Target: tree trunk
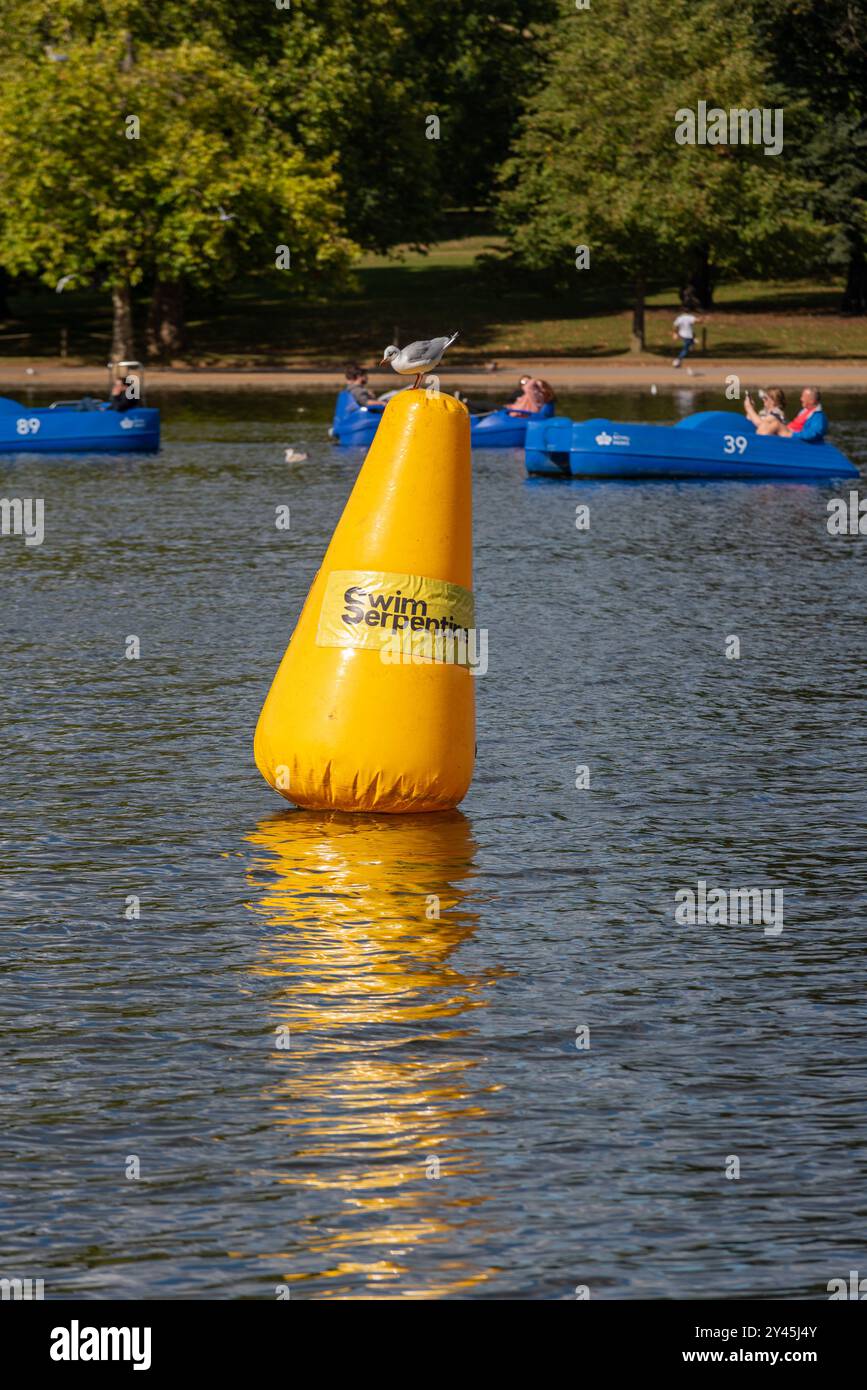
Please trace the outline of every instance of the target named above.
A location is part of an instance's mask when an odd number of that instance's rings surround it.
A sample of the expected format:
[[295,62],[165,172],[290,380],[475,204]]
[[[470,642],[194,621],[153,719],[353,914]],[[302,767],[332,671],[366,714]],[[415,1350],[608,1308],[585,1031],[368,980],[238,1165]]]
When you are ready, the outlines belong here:
[[133,39],[130,31],[124,31],[122,35],[124,43],[124,52],[120,66],[122,72],[127,73],[132,72],[135,62],[135,55]]
[[135,359],[135,348],[133,334],[132,309],[132,297],[129,283],[125,281],[112,288],[113,316],[112,350],[112,361],[129,360]]
[[0,319],[7,319],[10,315],[10,309],[7,296],[11,278],[5,268],[0,267]]
[[713,269],[710,262],[710,255],[708,246],[702,246],[697,253],[690,272],[686,288],[682,297],[685,307],[709,310],[713,307]]
[[182,351],[185,344],[185,288],[182,281],[163,280],[158,277],[154,284],[147,324],[147,350],[149,356],[157,358],[169,357]]
[[644,277],[640,275],[636,278],[634,289],[634,298],[630,348],[631,352],[640,352],[645,350],[645,308],[646,286]]
[[856,245],[851,251],[846,286],[841,307],[844,314],[863,315],[867,312],[867,259],[862,248]]

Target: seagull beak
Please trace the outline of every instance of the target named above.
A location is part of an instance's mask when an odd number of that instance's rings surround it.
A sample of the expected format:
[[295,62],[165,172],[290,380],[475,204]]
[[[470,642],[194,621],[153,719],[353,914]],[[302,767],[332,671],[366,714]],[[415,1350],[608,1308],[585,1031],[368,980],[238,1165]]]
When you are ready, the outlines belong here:
[[387,357],[383,357],[379,365],[381,366],[385,365],[388,361]]

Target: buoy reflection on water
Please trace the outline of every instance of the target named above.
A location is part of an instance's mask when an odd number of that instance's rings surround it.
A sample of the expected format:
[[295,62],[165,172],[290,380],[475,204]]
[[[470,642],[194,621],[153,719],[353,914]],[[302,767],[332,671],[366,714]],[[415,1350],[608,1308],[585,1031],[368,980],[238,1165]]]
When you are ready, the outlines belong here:
[[[473,1130],[485,1121],[492,1089],[475,1078],[481,1055],[471,1018],[485,1004],[493,973],[468,974],[453,958],[474,931],[477,917],[465,900],[476,850],[468,820],[458,811],[401,817],[299,811],[274,814],[247,838],[263,852],[250,876],[259,891],[249,907],[268,923],[256,972],[278,983],[269,1024],[275,1038],[272,1060],[276,1073],[264,1093],[273,1124],[286,1127],[286,1168],[274,1178],[299,1189],[299,1220],[284,1251],[263,1252],[301,1296],[441,1295],[485,1282],[486,1272],[469,1258],[434,1273],[436,1242],[458,1238],[469,1249],[482,1238],[484,1184],[473,1142]],[[422,1245],[424,1275],[413,1281]]]

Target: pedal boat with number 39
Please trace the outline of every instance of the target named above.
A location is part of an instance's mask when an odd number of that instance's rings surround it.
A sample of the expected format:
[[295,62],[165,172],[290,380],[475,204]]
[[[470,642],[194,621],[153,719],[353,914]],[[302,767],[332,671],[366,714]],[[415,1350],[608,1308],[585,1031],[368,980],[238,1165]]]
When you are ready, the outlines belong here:
[[826,440],[804,441],[795,435],[790,438],[758,435],[752,423],[736,412],[710,411],[689,415],[675,425],[623,424],[600,418],[578,423],[562,416],[528,423],[525,447],[526,470],[533,476],[588,478],[795,481],[813,483],[858,478],[858,470],[842,452]]

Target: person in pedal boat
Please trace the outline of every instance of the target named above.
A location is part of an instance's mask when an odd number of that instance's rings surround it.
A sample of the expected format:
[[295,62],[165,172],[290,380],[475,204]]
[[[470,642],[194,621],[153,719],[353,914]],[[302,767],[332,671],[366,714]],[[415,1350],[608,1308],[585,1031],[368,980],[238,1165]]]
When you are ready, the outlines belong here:
[[499,408],[508,412],[537,413],[547,404],[553,404],[557,401],[553,389],[548,382],[523,375],[520,379],[519,387],[502,407],[496,407],[472,401],[458,391],[454,393],[456,398],[462,402],[473,415],[488,414]]
[[529,384],[532,379],[529,375],[524,375],[519,378],[519,383],[508,400],[501,406],[491,406],[490,404],[472,400],[458,390],[454,392],[456,399],[460,400],[473,415],[489,414],[501,409],[523,409],[530,408],[518,404],[526,397]]
[[109,409],[123,412],[135,407],[139,404],[138,400],[129,396],[127,388],[131,379],[126,377],[117,377],[112,385],[109,403]]
[[818,389],[810,387],[801,392],[801,410],[787,426],[782,411],[786,399],[779,388],[771,388],[765,395],[766,402],[773,395],[774,412],[766,410],[760,413],[755,410],[748,392],[745,396],[745,412],[755,425],[759,434],[772,434],[782,438],[792,438],[807,442],[820,442],[827,431],[827,419],[821,405],[821,397]]
[[827,432],[828,426],[827,418],[822,406],[820,390],[814,387],[807,387],[801,393],[800,400],[802,408],[789,425],[789,434],[805,442],[821,440]]
[[356,364],[350,364],[345,368],[346,389],[360,408],[373,403],[377,403],[378,399],[374,393],[368,389],[368,375],[366,370]]
[[524,375],[519,378],[519,386],[515,389],[507,402],[505,402],[505,407],[515,406],[519,400],[524,396],[528,385],[532,378],[528,375]]
[[786,399],[783,390],[778,387],[770,387],[765,391],[760,390],[758,394],[762,402],[762,408],[759,412],[754,405],[749,391],[745,392],[744,409],[746,415],[756,427],[757,433],[761,435],[781,434],[786,428],[785,415]]
[[517,411],[536,413],[546,405],[555,402],[555,395],[549,383],[542,379],[528,378],[522,378],[523,391],[519,397],[508,404],[507,409]]

